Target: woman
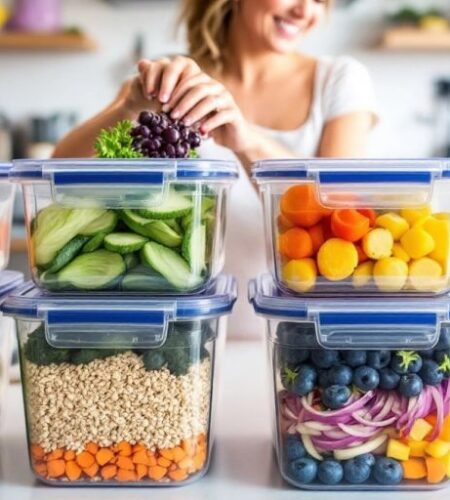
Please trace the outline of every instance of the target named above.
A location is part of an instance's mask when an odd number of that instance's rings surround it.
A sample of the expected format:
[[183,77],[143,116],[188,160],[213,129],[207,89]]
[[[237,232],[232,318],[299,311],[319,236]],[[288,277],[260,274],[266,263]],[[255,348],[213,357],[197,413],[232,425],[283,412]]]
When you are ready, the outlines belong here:
[[166,58],[154,61],[143,60],[138,64],[139,75],[124,85],[113,103],[98,115],[69,134],[56,148],[55,157],[91,156],[93,152],[91,146],[100,129],[126,118],[134,119],[143,108],[160,108],[189,125],[198,126],[202,134],[212,139],[205,141],[201,155],[215,158],[237,156],[245,171],[232,191],[228,216],[227,259],[226,271],[235,274],[239,279],[241,298],[230,326],[231,335],[245,337],[258,335],[258,324],[245,300],[247,281],[265,269],[262,211],[249,178],[250,166],[253,161],[266,158],[322,156],[326,157],[364,157],[369,132],[376,118],[371,80],[364,67],[351,58],[314,58],[298,52],[296,46],[325,16],[331,5],[331,0],[184,0],[182,19],[186,21],[190,57]]

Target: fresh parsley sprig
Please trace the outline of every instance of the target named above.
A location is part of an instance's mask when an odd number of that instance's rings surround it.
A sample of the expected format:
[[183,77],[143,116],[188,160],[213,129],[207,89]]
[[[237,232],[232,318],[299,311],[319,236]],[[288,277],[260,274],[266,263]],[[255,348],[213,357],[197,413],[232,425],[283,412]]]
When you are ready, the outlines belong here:
[[135,158],[143,158],[143,155],[138,151],[134,149],[132,142],[132,137],[130,133],[133,126],[132,122],[129,120],[118,121],[116,125],[108,129],[103,129],[100,133],[95,143],[95,148],[98,158],[126,158],[130,159]]

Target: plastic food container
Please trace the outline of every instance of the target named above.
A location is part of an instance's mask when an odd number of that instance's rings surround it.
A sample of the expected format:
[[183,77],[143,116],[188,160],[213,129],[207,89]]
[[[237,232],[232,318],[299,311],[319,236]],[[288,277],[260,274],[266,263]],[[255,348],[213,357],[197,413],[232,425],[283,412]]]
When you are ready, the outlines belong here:
[[[4,391],[8,383],[8,371],[11,360],[12,346],[12,337],[14,325],[14,322],[11,318],[5,317],[0,313],[0,417],[1,419]],[[22,273],[14,271],[2,271],[0,274],[0,304],[9,293],[23,282],[23,277]]]
[[294,298],[278,291],[269,275],[250,283],[250,297],[256,312],[266,318],[267,338],[274,402],[273,406],[275,446],[280,471],[285,480],[300,488],[315,490],[332,489],[338,490],[431,489],[447,486],[450,475],[450,348],[449,297],[435,298],[432,302],[421,299],[341,299]]
[[213,405],[220,347],[225,338],[226,316],[231,310],[236,297],[236,287],[233,278],[222,275],[200,295],[161,298],[136,296],[91,298],[73,295],[69,298],[46,294],[28,282],[3,303],[3,312],[16,318],[21,363],[30,463],[37,478],[51,485],[174,485],[188,483],[204,474],[208,467],[212,445]]
[[331,160],[297,160],[263,161],[255,164],[253,173],[261,191],[264,208],[268,257],[272,274],[284,290],[300,294],[323,295],[350,294],[359,295],[387,294],[433,295],[449,292],[450,216],[450,173],[448,160]]
[[12,164],[0,163],[0,270],[3,270],[7,265],[9,260],[10,240],[12,217],[14,198],[15,186],[9,183],[8,174]]
[[225,215],[228,190],[238,175],[236,165],[232,162],[197,160],[88,160],[15,161],[11,173],[11,180],[20,182],[23,187],[31,271],[35,283],[41,288],[55,292],[68,291],[86,291],[93,292],[112,290],[166,294],[200,291],[222,270],[224,258]]

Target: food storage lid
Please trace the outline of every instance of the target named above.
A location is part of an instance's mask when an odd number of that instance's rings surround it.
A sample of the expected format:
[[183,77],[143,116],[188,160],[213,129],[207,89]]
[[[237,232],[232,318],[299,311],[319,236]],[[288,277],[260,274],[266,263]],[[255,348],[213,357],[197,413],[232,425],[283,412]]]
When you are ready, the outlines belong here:
[[50,345],[57,347],[74,347],[78,346],[127,348],[131,346],[146,348],[159,347],[165,342],[169,323],[175,321],[193,321],[206,318],[213,318],[227,314],[231,311],[237,296],[236,280],[232,276],[222,275],[215,280],[200,294],[165,297],[134,295],[108,295],[97,297],[79,294],[63,295],[53,295],[40,290],[31,282],[26,283],[11,294],[1,306],[1,310],[6,314],[28,319],[44,321],[47,339]]
[[0,162],[0,179],[6,178],[10,175],[9,174],[12,164],[11,166],[11,163]]
[[[450,161],[446,159],[403,159],[399,160],[389,159],[287,159],[283,160],[265,160],[254,163],[252,171],[254,179],[260,184],[279,182],[314,181],[319,201],[325,206],[332,208],[355,206],[377,207],[418,206],[428,203],[431,199],[434,181],[441,179],[450,179]],[[346,197],[346,186],[350,191]],[[353,196],[356,191],[358,196]]]
[[17,271],[12,271],[8,270],[0,272],[0,301],[6,295],[13,290],[23,283],[24,279],[24,275]]
[[318,343],[326,348],[357,349],[397,349],[424,350],[432,348],[438,341],[441,328],[450,322],[450,296],[442,296],[431,300],[418,298],[339,298],[304,298],[291,295],[279,290],[270,275],[264,275],[249,282],[249,300],[253,305],[256,313],[268,318],[307,322],[314,326]]
[[79,206],[84,201],[89,204],[94,200],[111,208],[139,208],[143,206],[154,206],[162,204],[169,191],[168,186],[173,182],[182,183],[189,192],[200,195],[206,193],[200,184],[192,188],[193,181],[205,181],[202,183],[230,182],[238,178],[237,164],[231,161],[195,159],[99,159],[86,159],[14,160],[9,176],[12,181],[27,183],[47,182],[51,185],[53,201],[70,206]]

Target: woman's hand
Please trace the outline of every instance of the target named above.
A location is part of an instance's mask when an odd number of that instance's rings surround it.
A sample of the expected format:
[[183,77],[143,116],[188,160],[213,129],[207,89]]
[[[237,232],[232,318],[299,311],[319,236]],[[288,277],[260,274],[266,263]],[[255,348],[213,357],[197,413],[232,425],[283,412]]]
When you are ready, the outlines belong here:
[[143,89],[145,94],[156,99],[162,103],[162,110],[169,113],[172,118],[181,120],[188,126],[198,126],[199,130],[203,135],[212,136],[216,142],[240,154],[255,147],[256,135],[253,131],[253,127],[245,120],[232,95],[221,83],[213,79],[208,75],[190,58],[178,56],[173,59],[163,59],[155,61],[141,60],[138,65]]

